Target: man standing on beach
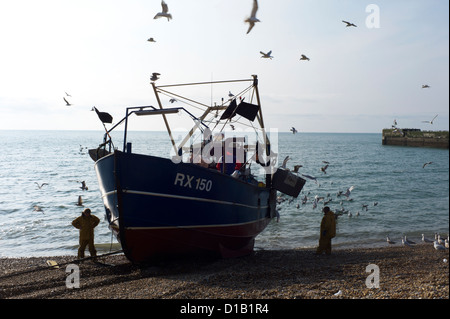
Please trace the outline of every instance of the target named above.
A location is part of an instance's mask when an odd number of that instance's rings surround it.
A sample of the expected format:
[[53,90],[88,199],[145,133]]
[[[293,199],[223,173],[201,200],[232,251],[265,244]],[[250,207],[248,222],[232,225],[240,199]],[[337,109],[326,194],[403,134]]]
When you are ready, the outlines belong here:
[[316,254],[322,254],[324,251],[327,255],[331,254],[331,239],[335,237],[336,233],[336,224],[334,212],[333,213],[327,205],[323,209],[324,216],[322,219],[320,229],[319,247],[317,249]]
[[91,211],[88,207],[83,211],[81,216],[72,221],[72,225],[76,228],[80,230],[79,243],[80,245],[78,249],[78,259],[84,258],[84,252],[87,245],[92,258],[96,256],[96,250],[94,244],[94,228],[99,224],[100,220],[95,215],[91,215]]

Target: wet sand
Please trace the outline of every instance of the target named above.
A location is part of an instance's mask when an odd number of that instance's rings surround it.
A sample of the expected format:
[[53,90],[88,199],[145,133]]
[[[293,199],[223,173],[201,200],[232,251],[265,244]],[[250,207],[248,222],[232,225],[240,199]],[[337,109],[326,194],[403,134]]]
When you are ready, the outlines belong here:
[[[98,263],[91,260],[74,263],[79,269],[79,288],[67,288],[66,283],[69,269],[75,256],[16,258],[0,258],[0,298],[6,299],[189,299],[355,299],[449,299],[449,251],[436,251],[432,244],[419,244],[412,247],[391,246],[379,248],[337,249],[329,256],[323,255],[317,256],[313,249],[274,250],[258,251],[249,256],[230,259],[197,258],[156,262],[146,265],[133,265],[122,255],[114,255],[98,258]],[[369,275],[375,276],[375,271],[366,272],[367,265],[376,265],[379,270],[379,288],[368,288],[366,282]],[[46,260],[53,260],[62,265],[57,269],[47,269]],[[375,285],[375,280],[368,280],[368,284]]]

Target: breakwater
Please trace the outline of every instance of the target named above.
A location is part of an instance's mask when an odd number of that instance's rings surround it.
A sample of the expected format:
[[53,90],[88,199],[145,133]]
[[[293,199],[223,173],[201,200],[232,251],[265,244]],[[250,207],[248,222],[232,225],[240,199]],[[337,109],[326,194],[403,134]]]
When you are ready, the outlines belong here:
[[383,129],[382,134],[382,145],[408,146],[417,147],[421,147],[444,148],[449,149],[449,131],[423,131],[419,129]]

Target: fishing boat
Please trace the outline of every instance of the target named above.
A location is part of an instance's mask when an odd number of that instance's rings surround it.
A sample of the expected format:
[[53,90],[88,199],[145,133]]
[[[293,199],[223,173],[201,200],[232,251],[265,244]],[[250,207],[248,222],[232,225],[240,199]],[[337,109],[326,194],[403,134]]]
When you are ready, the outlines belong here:
[[[138,263],[161,257],[210,253],[226,258],[246,255],[253,251],[255,239],[277,215],[276,206],[277,190],[296,197],[306,181],[286,169],[277,168],[277,154],[271,149],[273,144],[264,125],[259,93],[257,76],[253,75],[251,79],[178,84],[157,86],[155,81],[151,82],[158,106],[143,106],[127,107],[125,117],[109,129],[105,128],[103,143],[89,152],[95,163],[95,169],[108,223],[121,245],[125,255],[130,261]],[[164,123],[170,142],[170,156],[165,157],[133,151],[135,147],[126,138],[133,118],[138,117],[156,118]],[[231,85],[232,83],[242,85],[243,89],[235,96],[231,94],[218,105],[207,104],[174,92],[178,88],[189,89],[193,86]],[[176,140],[169,119],[175,114],[184,114],[192,124],[185,137]],[[112,136],[113,131],[123,126],[124,130],[122,150],[115,146]],[[164,107],[161,95],[171,97],[169,101],[178,106]],[[240,124],[253,130],[252,135],[247,131],[234,130]]]

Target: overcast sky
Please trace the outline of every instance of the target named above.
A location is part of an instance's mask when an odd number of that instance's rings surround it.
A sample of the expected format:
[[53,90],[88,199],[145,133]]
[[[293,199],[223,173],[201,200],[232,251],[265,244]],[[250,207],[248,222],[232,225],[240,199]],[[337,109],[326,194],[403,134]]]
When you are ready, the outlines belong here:
[[[266,126],[285,132],[293,125],[301,132],[379,132],[397,120],[399,127],[444,130],[449,130],[449,2],[445,0],[260,0],[257,16],[261,21],[246,35],[248,27],[244,20],[250,14],[253,0],[166,0],[173,20],[152,18],[161,10],[161,2],[156,0],[0,0],[0,129],[33,129],[102,130],[101,124],[91,109],[93,105],[112,114],[117,121],[124,115],[126,106],[157,104],[149,80],[153,71],[161,73],[159,85],[175,83],[250,78],[252,74],[258,74],[261,99]],[[229,93],[227,87],[207,91],[206,101],[218,101]],[[259,51],[271,51],[274,59],[262,59]],[[63,98],[66,92],[72,96],[67,99],[74,105],[66,106]],[[421,122],[432,118],[439,113],[433,125]],[[353,22],[358,27],[346,27],[342,20]],[[301,54],[308,56],[311,61],[299,61]],[[148,37],[154,37],[156,43],[147,42]],[[150,129],[163,129],[163,126],[153,125]],[[431,85],[429,89],[422,89],[423,84]]]

